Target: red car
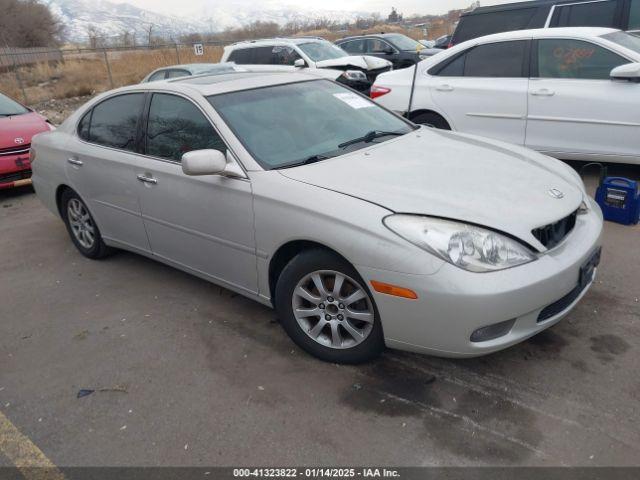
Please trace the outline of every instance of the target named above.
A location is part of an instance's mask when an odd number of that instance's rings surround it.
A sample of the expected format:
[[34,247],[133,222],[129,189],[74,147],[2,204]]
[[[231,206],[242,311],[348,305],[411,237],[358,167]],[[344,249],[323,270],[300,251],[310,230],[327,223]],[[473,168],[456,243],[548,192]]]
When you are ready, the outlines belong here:
[[55,129],[44,117],[0,93],[0,189],[31,184],[31,168],[29,154],[31,139],[35,134]]

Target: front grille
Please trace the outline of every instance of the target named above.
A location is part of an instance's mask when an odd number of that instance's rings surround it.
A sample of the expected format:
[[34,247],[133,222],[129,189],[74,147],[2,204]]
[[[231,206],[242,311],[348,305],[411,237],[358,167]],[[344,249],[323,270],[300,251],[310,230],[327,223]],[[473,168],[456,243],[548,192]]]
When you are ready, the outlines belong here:
[[30,149],[30,144],[25,144],[14,147],[4,148],[0,148],[0,156],[8,156],[13,155],[28,154]]
[[551,249],[558,245],[573,229],[575,226],[578,212],[577,210],[570,215],[556,222],[533,230],[532,232],[533,236],[543,244],[547,249]]
[[538,316],[537,322],[540,323],[545,321],[561,313],[565,310],[579,297],[582,292],[590,283],[583,285],[578,285],[569,293],[557,301],[543,309]]
[[31,178],[32,174],[31,169],[28,169],[17,172],[13,172],[8,174],[0,174],[0,184],[13,182],[16,181]]

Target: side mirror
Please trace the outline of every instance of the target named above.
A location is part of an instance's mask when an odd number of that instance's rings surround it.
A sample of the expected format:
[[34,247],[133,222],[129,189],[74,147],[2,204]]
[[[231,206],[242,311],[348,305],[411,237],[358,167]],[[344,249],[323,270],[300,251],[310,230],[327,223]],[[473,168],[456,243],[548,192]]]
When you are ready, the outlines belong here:
[[186,153],[182,156],[181,163],[182,169],[185,174],[190,176],[213,175],[218,175],[224,172],[227,164],[227,160],[225,154],[218,150],[208,149],[206,150],[197,150]]
[[306,68],[307,66],[307,64],[305,60],[301,58],[294,60],[294,67],[299,68]]
[[622,65],[613,69],[610,75],[611,79],[627,80],[627,81],[640,83],[640,63],[630,63],[628,64]]

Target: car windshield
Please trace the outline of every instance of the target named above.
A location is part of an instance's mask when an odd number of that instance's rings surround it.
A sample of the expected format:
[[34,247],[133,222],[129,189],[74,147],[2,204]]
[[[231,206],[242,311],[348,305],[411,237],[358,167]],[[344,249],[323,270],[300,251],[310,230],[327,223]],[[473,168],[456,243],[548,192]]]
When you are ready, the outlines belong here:
[[400,34],[390,34],[385,37],[401,50],[417,50],[423,47],[420,43],[404,35]]
[[[334,157],[363,148],[374,142],[379,143],[410,132],[415,127],[366,98],[348,89],[327,80],[310,81],[252,89],[210,96],[208,100],[259,164],[267,170],[284,168]],[[353,141],[366,136],[360,141]]]
[[20,104],[0,93],[0,117],[4,117],[24,114],[30,111],[24,107]]
[[640,37],[635,36],[629,34],[625,32],[614,32],[608,34],[602,35],[601,39],[603,38],[633,51],[640,54]]
[[316,41],[314,42],[302,43],[298,45],[301,50],[313,61],[316,62],[326,60],[336,59],[348,56],[348,53],[343,50],[339,47],[327,41]]

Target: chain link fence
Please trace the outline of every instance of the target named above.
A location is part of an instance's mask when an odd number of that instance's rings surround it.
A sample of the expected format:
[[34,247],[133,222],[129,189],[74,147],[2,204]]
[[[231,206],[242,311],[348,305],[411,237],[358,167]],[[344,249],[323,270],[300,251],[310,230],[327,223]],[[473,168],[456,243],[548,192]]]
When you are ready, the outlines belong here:
[[[43,48],[27,49],[5,48],[0,49],[0,92],[19,100],[28,105],[35,105],[42,102],[95,94],[111,89],[140,82],[148,73],[157,68],[182,63],[217,63],[222,58],[223,46],[232,42],[216,41],[197,44],[170,44],[107,48],[49,49]],[[202,44],[202,49],[195,47]]]

